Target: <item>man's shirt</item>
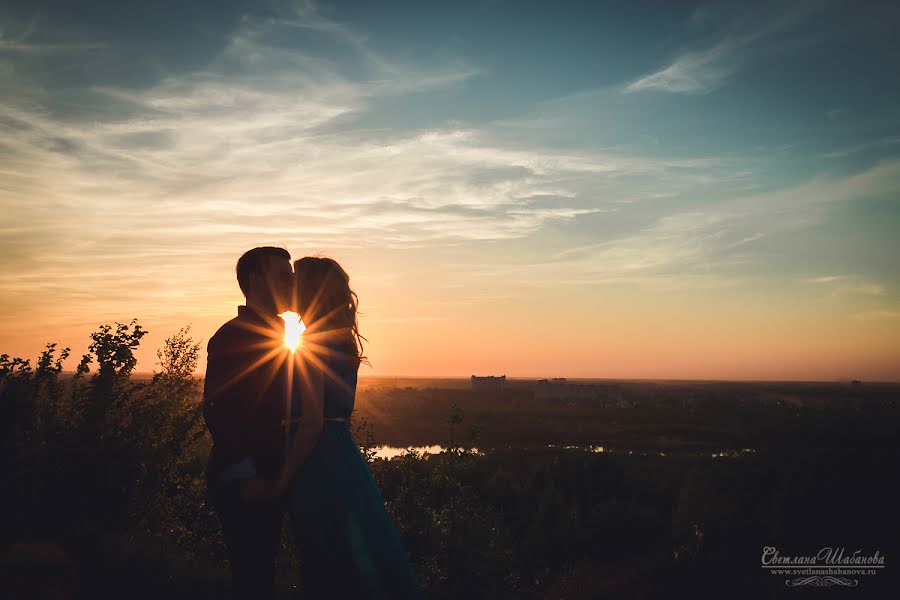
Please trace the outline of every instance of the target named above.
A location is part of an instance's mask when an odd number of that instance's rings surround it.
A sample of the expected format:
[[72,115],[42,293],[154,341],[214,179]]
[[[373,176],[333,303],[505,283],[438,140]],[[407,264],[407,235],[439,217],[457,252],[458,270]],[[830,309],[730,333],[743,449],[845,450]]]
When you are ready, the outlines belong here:
[[207,476],[211,479],[243,478],[255,475],[271,479],[276,477],[284,458],[285,430],[281,422],[290,412],[288,384],[296,373],[288,373],[295,368],[291,352],[283,344],[284,322],[276,315],[264,315],[246,306],[238,306],[238,316],[221,326],[209,341],[207,347],[208,357],[203,399],[203,417],[213,439],[213,447],[207,467]]

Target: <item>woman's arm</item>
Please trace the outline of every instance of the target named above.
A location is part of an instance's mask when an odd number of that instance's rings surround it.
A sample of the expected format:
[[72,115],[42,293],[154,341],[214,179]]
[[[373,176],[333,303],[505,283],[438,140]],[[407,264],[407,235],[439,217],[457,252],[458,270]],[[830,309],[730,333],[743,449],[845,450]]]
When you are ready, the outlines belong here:
[[285,461],[275,486],[276,495],[282,495],[293,477],[311,453],[318,441],[322,431],[324,422],[324,374],[307,359],[301,355],[294,384],[299,385],[300,405],[300,420],[293,440],[287,449]]

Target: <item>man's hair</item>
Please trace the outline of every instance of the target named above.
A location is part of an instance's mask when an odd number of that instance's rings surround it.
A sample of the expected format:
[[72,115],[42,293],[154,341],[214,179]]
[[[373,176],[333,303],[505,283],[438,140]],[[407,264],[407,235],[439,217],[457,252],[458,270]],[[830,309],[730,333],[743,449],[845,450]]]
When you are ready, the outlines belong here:
[[256,273],[263,273],[266,256],[273,256],[290,261],[290,254],[286,249],[278,247],[258,247],[245,252],[239,259],[236,266],[236,273],[238,282],[241,290],[246,296],[248,289],[250,275]]

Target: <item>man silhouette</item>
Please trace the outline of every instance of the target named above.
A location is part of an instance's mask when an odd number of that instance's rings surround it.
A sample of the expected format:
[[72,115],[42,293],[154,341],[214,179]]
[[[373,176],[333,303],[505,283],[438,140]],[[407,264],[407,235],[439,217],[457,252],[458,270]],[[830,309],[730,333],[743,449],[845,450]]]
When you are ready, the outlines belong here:
[[213,445],[206,471],[209,498],[222,526],[231,569],[235,596],[239,598],[270,598],[274,596],[274,562],[280,539],[284,508],[283,500],[274,496],[274,484],[284,459],[284,430],[281,425],[287,409],[286,382],[293,363],[283,342],[284,324],[278,314],[289,309],[292,284],[292,269],[289,252],[281,248],[257,247],[240,256],[236,268],[238,282],[247,303],[238,307],[238,315],[220,327],[207,344],[208,357],[203,399],[203,417],[212,437]]

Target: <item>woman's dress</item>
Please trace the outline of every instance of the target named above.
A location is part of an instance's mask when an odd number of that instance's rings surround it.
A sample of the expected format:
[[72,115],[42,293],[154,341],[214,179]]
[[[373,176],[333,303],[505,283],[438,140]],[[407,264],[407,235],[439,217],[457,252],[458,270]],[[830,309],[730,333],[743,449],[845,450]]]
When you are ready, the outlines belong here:
[[[358,365],[356,361],[327,356],[321,358],[327,366],[324,384],[324,414],[325,418],[346,417],[348,421],[325,421],[319,441],[288,487],[287,496],[300,563],[301,587],[310,598],[400,599],[425,597],[413,572],[403,544],[386,509],[380,492],[347,424],[354,405]],[[298,416],[298,407],[293,406],[294,416]]]

